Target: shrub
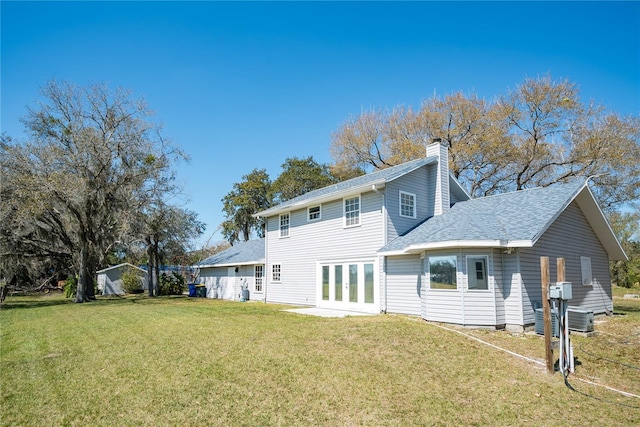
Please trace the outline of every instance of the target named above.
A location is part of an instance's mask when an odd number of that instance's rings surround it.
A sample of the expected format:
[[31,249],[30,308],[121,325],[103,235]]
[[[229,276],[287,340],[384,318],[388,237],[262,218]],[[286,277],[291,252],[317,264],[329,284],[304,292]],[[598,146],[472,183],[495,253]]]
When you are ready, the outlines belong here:
[[69,276],[65,281],[63,286],[64,292],[66,298],[71,298],[75,296],[77,292],[77,281],[75,277]]
[[142,278],[131,268],[124,272],[121,279],[122,281],[122,288],[125,292],[130,294],[143,292]]
[[186,285],[184,277],[176,272],[173,272],[169,275],[163,273],[161,274],[159,283],[160,285],[160,295],[180,295],[185,291]]

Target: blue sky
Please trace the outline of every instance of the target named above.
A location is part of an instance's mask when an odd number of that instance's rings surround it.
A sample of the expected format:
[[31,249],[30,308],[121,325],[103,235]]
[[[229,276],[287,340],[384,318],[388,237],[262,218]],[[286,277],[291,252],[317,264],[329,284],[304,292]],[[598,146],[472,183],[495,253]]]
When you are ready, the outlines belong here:
[[20,119],[39,97],[39,87],[52,78],[83,84],[100,83],[126,87],[145,99],[164,125],[165,135],[178,143],[192,158],[178,170],[188,208],[194,210],[207,225],[204,240],[222,241],[216,227],[224,220],[221,199],[253,168],[264,168],[275,180],[286,158],[312,156],[319,162],[330,163],[331,134],[350,116],[372,108],[391,108],[398,105],[417,106],[426,98],[460,91],[491,99],[529,78],[550,74],[556,79],[568,79],[579,86],[583,100],[592,100],[624,115],[640,115],[640,2],[318,2],[1,2],[1,130],[19,141],[23,137]]

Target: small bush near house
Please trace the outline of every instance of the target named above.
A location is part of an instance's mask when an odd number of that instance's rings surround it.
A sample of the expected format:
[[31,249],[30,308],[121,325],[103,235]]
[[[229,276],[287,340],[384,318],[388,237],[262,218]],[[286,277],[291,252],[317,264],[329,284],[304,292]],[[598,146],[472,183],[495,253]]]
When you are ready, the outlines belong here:
[[143,292],[143,286],[142,279],[133,269],[129,269],[123,273],[122,278],[122,287],[125,292],[131,294],[139,293]]
[[63,288],[64,290],[64,294],[66,298],[71,298],[75,296],[77,292],[77,282],[75,277],[70,276],[65,280]]
[[185,290],[186,285],[184,277],[176,272],[172,272],[169,276],[165,273],[162,273],[160,277],[160,295],[181,295]]

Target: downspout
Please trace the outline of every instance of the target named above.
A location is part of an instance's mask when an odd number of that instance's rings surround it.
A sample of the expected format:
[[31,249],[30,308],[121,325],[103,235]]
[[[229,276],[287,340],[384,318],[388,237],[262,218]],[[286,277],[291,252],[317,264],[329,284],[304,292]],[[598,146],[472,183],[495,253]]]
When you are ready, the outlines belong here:
[[[461,297],[462,318],[462,322],[463,326],[466,326],[466,316],[465,295],[464,282],[459,284],[460,299]],[[456,275],[458,275],[458,271],[461,269],[458,266],[466,268],[463,264],[459,263],[459,260],[463,260],[463,263],[465,258],[462,250],[459,250],[456,256]],[[461,282],[458,277],[456,277],[456,282]],[[467,273],[468,275],[468,270]]]
[[269,220],[265,219],[265,241],[264,260],[265,260],[263,268],[263,293],[264,303],[267,304],[267,292],[268,286],[267,287],[268,280],[267,280],[268,250],[268,221]]
[[[517,274],[518,280],[518,299],[520,320],[520,324],[523,329],[525,328],[524,321],[523,293],[522,290],[523,290],[522,275],[520,257],[520,250],[516,248],[516,268],[518,275]],[[544,296],[541,297],[544,298]]]
[[[387,215],[385,194],[378,189],[375,184],[372,187],[372,191],[380,195],[381,199],[381,214],[382,218],[383,238],[382,247],[388,243],[388,230]],[[382,312],[387,313],[387,257],[382,255],[382,276],[383,296],[384,302],[382,308]]]

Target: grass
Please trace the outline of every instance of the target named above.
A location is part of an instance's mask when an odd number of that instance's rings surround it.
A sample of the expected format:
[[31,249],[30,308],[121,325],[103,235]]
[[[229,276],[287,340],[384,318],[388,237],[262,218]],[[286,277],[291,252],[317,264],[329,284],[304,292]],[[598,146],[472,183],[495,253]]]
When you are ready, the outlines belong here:
[[[568,390],[559,374],[549,375],[538,366],[416,318],[388,315],[332,319],[304,316],[282,311],[283,306],[178,297],[150,299],[143,296],[100,300],[86,304],[74,304],[58,296],[9,297],[0,311],[1,425],[167,425],[334,425],[338,426],[361,425],[549,425],[552,419],[566,425],[632,425],[640,422],[640,410],[611,403],[640,407],[640,399],[624,396],[583,383],[573,384],[582,392],[608,401],[594,399]],[[604,332],[595,338],[575,339],[576,343],[599,355],[638,366],[638,334],[640,330],[640,302],[616,299],[616,314],[596,327]],[[588,359],[577,351],[579,374],[640,395],[640,372],[596,358]],[[530,357],[545,358],[541,337],[529,334],[463,330]]]

